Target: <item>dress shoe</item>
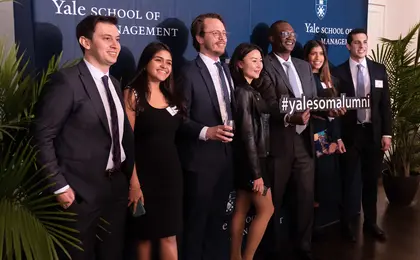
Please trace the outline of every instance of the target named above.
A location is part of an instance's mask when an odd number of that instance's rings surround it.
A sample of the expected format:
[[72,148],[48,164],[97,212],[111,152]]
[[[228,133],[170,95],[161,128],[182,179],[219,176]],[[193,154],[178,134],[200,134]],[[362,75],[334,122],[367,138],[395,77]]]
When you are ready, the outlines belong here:
[[385,241],[387,239],[384,231],[376,224],[364,224],[363,229],[364,233],[367,233],[371,235],[376,239],[381,241]]
[[341,227],[341,233],[344,238],[349,241],[353,243],[357,242],[356,241],[356,237],[353,226],[352,225],[347,223],[348,224],[343,224]]

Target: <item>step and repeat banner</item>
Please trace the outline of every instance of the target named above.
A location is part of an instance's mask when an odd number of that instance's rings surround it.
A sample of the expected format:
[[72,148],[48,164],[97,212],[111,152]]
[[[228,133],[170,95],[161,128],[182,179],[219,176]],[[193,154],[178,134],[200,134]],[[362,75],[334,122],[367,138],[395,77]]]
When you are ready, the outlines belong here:
[[[82,56],[75,33],[76,24],[89,14],[112,15],[119,17],[119,27],[122,49],[117,64],[112,67],[111,73],[125,84],[134,73],[142,50],[149,42],[159,40],[169,45],[173,53],[174,73],[186,61],[194,58],[197,54],[192,45],[192,38],[190,34],[190,25],[193,19],[201,13],[214,12],[219,13],[224,18],[229,35],[225,58],[229,58],[236,46],[243,42],[252,42],[258,44],[267,53],[271,50],[267,38],[269,26],[277,20],[287,20],[298,34],[296,48],[293,55],[301,58],[303,45],[310,39],[320,39],[327,45],[328,55],[332,66],[337,65],[349,58],[346,46],[346,34],[355,27],[366,28],[368,0],[301,0],[297,1],[279,0],[213,0],[206,1],[188,0],[38,0],[19,0],[20,4],[15,4],[15,20],[16,40],[30,60],[30,66],[38,70],[46,67],[50,58],[62,52],[62,62],[71,61]],[[317,214],[316,225],[325,225],[338,219],[338,203],[321,209]],[[226,209],[226,218],[216,229],[228,242],[229,222],[236,194],[232,191]],[[287,213],[294,207],[292,202],[289,206],[285,204],[281,218],[276,220],[281,223],[282,232],[287,236],[292,217]],[[247,226],[243,233],[246,237],[249,225],[255,216],[251,213],[246,220]],[[325,183],[326,187],[339,186],[341,183]],[[227,259],[229,255],[222,251],[220,259]],[[337,197],[342,196],[337,192]]]
[[[242,42],[251,41],[261,46],[266,52],[270,51],[267,35],[268,27],[275,21],[280,19],[288,21],[298,34],[295,56],[301,56],[303,45],[310,39],[320,39],[328,45],[328,52],[332,65],[336,65],[348,57],[348,53],[345,47],[346,41],[346,34],[354,27],[366,27],[367,19],[367,0],[356,0],[352,1],[338,0],[303,0],[297,1],[275,0],[213,0],[209,1],[183,0],[155,0],[151,1],[141,0],[39,0],[35,1],[20,0],[31,5],[31,12],[24,13],[16,20],[24,22],[31,16],[33,24],[27,27],[18,24],[17,28],[24,30],[17,31],[18,38],[35,38],[34,50],[37,67],[44,66],[50,56],[63,51],[63,61],[71,60],[80,57],[81,53],[75,34],[75,28],[78,22],[85,16],[90,14],[115,15],[120,19],[118,27],[121,34],[122,51],[120,61],[112,72],[124,80],[132,74],[139,57],[143,49],[150,41],[159,40],[165,42],[171,47],[177,67],[187,60],[193,59],[197,55],[192,46],[190,31],[190,25],[192,21],[198,14],[206,12],[215,12],[221,14],[226,23],[229,34],[226,56],[231,55],[235,47]],[[21,10],[22,6],[16,5],[16,9]],[[34,32],[27,32],[30,28]]]

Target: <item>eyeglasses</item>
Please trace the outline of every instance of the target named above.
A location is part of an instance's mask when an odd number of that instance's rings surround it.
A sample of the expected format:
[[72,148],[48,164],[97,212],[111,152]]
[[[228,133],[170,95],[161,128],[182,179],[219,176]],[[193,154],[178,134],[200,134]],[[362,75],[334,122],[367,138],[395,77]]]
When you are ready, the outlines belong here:
[[298,34],[297,36],[297,33],[293,32],[283,31],[280,33],[280,36],[283,38],[287,38],[292,37],[297,38]]
[[227,35],[230,33],[226,32],[222,32],[215,30],[217,31],[203,32],[204,33],[209,33],[213,35],[213,37],[218,38],[227,38]]

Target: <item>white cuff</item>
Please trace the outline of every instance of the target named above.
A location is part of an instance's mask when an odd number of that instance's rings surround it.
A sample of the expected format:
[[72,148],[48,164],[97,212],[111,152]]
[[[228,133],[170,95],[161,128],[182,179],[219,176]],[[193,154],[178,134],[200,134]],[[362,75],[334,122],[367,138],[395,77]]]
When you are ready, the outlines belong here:
[[70,188],[70,187],[71,186],[67,185],[58,190],[53,193],[56,194],[57,194],[65,192],[66,190]]
[[388,135],[384,135],[381,137],[385,137],[392,138],[392,136]]
[[286,119],[288,115],[287,113],[284,117],[284,123],[285,127],[288,127],[289,125],[286,121]]
[[205,128],[204,126],[200,132],[199,137],[200,141],[201,140],[207,141],[206,135],[208,128],[206,125]]

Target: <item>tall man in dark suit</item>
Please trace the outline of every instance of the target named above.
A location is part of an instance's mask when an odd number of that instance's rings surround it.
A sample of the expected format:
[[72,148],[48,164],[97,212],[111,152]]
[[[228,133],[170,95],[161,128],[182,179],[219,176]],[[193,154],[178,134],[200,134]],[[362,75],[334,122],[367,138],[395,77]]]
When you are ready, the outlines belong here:
[[343,177],[343,200],[342,219],[343,234],[352,241],[356,241],[352,221],[354,214],[358,212],[359,201],[354,200],[360,197],[354,193],[359,193],[358,189],[361,179],[363,184],[362,193],[362,200],[364,216],[364,230],[380,240],[385,240],[385,234],[377,225],[377,212],[376,208],[377,196],[377,180],[380,173],[384,154],[389,149],[391,142],[391,113],[388,83],[386,70],[384,65],[372,61],[366,58],[368,48],[367,44],[368,38],[365,29],[355,29],[347,36],[347,47],[350,53],[350,58],[333,70],[332,74],[340,80],[339,91],[347,96],[360,97],[370,96],[370,109],[349,110],[341,119],[342,139],[348,151],[342,155],[341,165]]
[[[226,64],[220,64],[220,57],[225,51],[227,36],[223,19],[217,14],[210,13],[200,15],[192,22],[191,31],[194,48],[199,52],[198,57],[183,68],[176,83],[178,89],[183,92],[185,99],[189,118],[183,127],[184,137],[179,143],[180,153],[185,175],[185,217],[183,245],[183,260],[221,259],[219,254],[221,250],[227,251],[228,240],[223,237],[222,227],[229,194],[232,188],[233,166],[232,149],[231,142],[233,137],[232,128],[224,125],[227,120],[231,120],[233,111],[232,105],[234,97],[233,92],[233,84],[230,73]],[[228,259],[229,252],[225,252]]]
[[[295,205],[297,230],[295,234],[297,251],[298,256],[302,259],[312,259],[311,248],[311,242],[313,215],[314,191],[314,157],[313,131],[309,120],[310,116],[309,110],[302,113],[296,113],[292,115],[280,113],[279,102],[280,96],[298,97],[305,96],[311,98],[316,96],[316,87],[311,67],[307,62],[290,56],[296,42],[296,34],[290,24],[285,21],[277,21],[271,25],[269,39],[272,46],[272,52],[267,55],[264,60],[264,68],[255,86],[269,105],[271,109],[270,134],[271,140],[269,166],[273,180],[273,198],[276,209],[274,223],[275,233],[279,228],[279,210],[282,205],[284,193],[288,183],[293,182],[297,201]],[[277,248],[280,242],[276,241]]]
[[[57,199],[66,211],[77,213],[77,220],[69,226],[80,231],[80,238],[84,252],[72,247],[66,248],[74,260],[104,259],[115,260],[123,259],[124,230],[128,199],[129,181],[133,170],[134,158],[133,134],[128,120],[123,109],[123,102],[119,82],[109,75],[110,66],[116,62],[120,50],[119,35],[116,17],[88,16],[78,24],[76,31],[77,37],[85,58],[73,67],[61,70],[52,76],[50,84],[44,88],[37,104],[32,130],[34,143],[40,151],[36,159],[40,165],[45,166],[45,174],[53,174],[49,181],[55,184],[50,191],[58,194]],[[110,224],[100,222],[101,217]],[[100,229],[99,225],[105,228],[106,232]]]

